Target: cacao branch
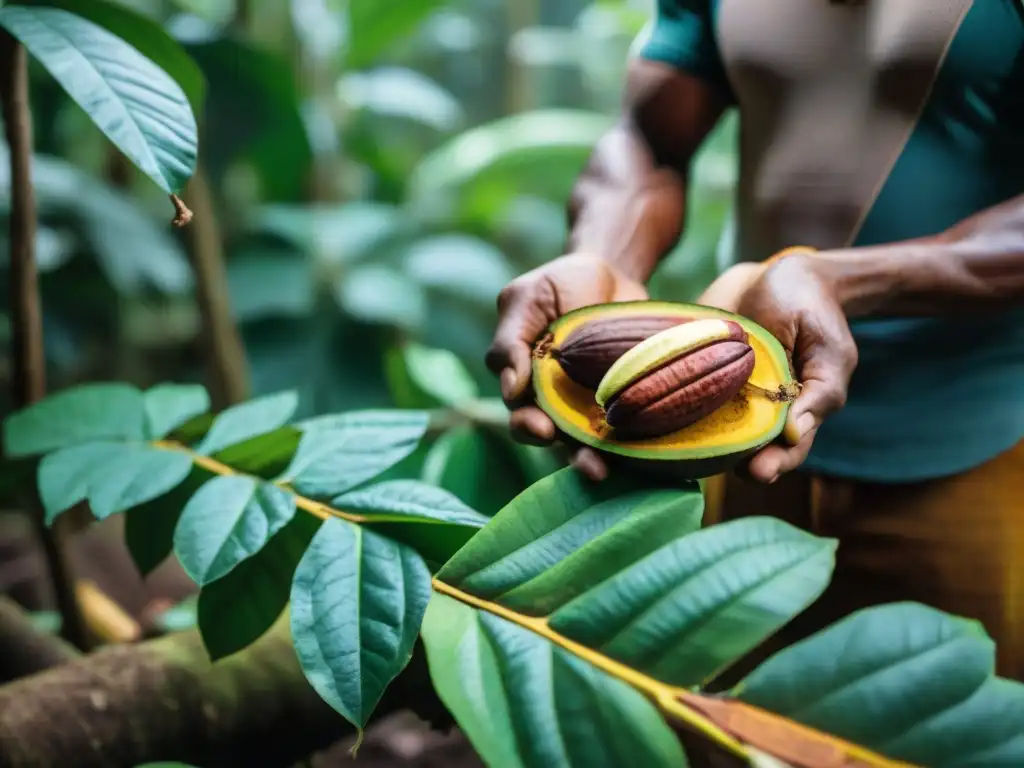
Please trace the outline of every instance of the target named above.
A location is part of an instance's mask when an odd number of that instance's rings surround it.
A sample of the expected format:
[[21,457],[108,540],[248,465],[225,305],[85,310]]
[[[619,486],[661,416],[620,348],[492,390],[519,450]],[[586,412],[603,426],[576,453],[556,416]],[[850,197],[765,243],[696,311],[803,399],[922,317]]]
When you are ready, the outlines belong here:
[[[17,410],[44,398],[46,387],[44,340],[35,255],[36,221],[35,199],[31,176],[32,149],[32,123],[28,91],[28,59],[24,47],[5,30],[0,30],[0,96],[6,140],[9,150],[11,193],[9,232],[10,255],[9,272],[9,297],[11,332],[12,404]],[[57,604],[62,617],[62,635],[79,648],[87,648],[89,642],[75,594],[63,542],[66,537],[66,524],[46,527],[41,505],[33,488],[25,492],[25,506],[35,522],[49,568]]]

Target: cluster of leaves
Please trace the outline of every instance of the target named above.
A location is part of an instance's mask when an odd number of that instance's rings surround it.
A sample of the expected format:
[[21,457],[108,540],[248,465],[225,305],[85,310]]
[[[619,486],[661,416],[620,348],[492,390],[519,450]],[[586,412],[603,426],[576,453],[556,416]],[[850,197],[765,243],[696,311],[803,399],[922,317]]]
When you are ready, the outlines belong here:
[[[880,756],[932,766],[1019,765],[1024,751],[1017,726],[1024,704],[1024,686],[994,676],[994,646],[979,625],[914,604],[893,604],[861,612],[770,658],[724,697],[708,697],[699,690],[815,600],[831,578],[835,544],[777,520],[757,517],[702,529],[703,498],[696,484],[668,488],[625,476],[595,485],[566,468],[537,480],[489,519],[440,487],[403,475],[403,465],[434,427],[455,416],[474,425],[473,409],[357,411],[291,422],[295,393],[265,396],[210,417],[202,388],[168,384],[142,392],[126,385],[93,385],[63,392],[9,417],[3,426],[8,455],[38,463],[37,482],[49,519],[82,502],[99,518],[126,512],[129,546],[144,573],[173,551],[200,588],[200,631],[214,659],[239,649],[269,628],[289,604],[292,636],[303,670],[319,694],[357,727],[365,725],[385,688],[405,666],[421,633],[436,690],[488,764],[498,766],[686,765],[686,756],[669,723],[674,722],[753,765],[763,752],[796,766],[815,753],[877,766],[894,765]],[[819,730],[798,730],[771,712]],[[783,737],[765,738],[764,719]]]

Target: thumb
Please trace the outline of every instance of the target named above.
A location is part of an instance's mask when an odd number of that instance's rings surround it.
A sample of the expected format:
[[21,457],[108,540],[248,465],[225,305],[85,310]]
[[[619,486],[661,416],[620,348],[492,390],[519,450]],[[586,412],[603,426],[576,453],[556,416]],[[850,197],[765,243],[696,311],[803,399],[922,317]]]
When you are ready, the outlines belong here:
[[790,409],[783,435],[786,441],[793,445],[797,444],[808,434],[819,427],[826,416],[843,407],[846,399],[846,384],[837,376],[826,378],[808,378],[802,382],[802,390]]
[[503,303],[501,315],[492,344],[486,355],[486,363],[489,369],[498,375],[503,399],[509,405],[522,397],[529,384],[532,370],[532,345],[548,326],[548,320],[529,292],[515,290]]

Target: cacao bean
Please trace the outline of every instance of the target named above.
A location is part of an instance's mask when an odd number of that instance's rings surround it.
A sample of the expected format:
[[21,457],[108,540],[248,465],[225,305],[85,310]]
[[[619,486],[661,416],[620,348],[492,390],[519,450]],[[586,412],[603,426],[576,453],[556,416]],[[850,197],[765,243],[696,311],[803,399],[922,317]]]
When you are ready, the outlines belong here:
[[605,419],[614,430],[617,439],[634,440],[658,437],[687,427],[721,407],[740,393],[753,371],[755,363],[754,349],[746,342],[744,333],[744,340],[720,340],[677,357],[632,383],[616,395],[607,405]]
[[599,319],[582,325],[571,332],[560,346],[552,350],[552,354],[568,377],[577,383],[590,389],[595,389],[614,362],[633,347],[653,335],[671,327],[687,322],[693,318],[650,315]]

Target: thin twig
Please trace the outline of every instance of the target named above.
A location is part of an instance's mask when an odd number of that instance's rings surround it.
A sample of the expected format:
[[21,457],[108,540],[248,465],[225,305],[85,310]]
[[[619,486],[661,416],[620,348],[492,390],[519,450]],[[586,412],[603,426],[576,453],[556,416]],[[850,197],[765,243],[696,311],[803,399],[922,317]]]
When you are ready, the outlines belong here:
[[[34,192],[31,179],[32,125],[28,94],[27,55],[22,45],[6,31],[0,29],[0,96],[10,163],[11,193],[9,232],[10,257],[9,272],[12,385],[12,404],[17,410],[44,398],[46,387],[44,343],[35,254],[36,216]],[[45,525],[41,506],[34,489],[26,489],[26,507],[36,523],[52,580],[56,599],[62,618],[62,635],[82,650],[88,647],[88,637],[77,601],[63,543],[65,525],[49,528]]]
[[196,281],[196,292],[202,323],[201,333],[207,349],[207,362],[211,398],[215,411],[247,399],[249,391],[249,370],[245,351],[231,311],[221,234],[217,223],[211,189],[201,166],[197,168],[188,185],[188,198],[198,215],[190,229],[191,239],[188,250]]

